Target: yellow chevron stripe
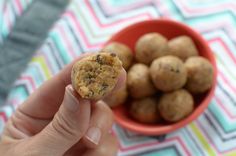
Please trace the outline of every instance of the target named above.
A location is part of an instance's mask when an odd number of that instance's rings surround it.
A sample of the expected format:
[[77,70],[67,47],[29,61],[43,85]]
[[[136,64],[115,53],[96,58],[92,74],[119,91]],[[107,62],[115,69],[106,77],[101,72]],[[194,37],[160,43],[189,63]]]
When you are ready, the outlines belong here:
[[227,156],[236,156],[236,151],[231,151],[233,152],[230,152],[226,154],[223,155]]
[[213,148],[212,149],[208,142],[197,127],[196,124],[192,123],[191,122],[190,127],[197,137],[199,141],[202,145],[202,146],[205,150],[209,156],[216,156],[217,154],[215,152]]
[[41,56],[37,56],[32,58],[32,62],[40,64],[40,66],[42,70],[43,71],[45,76],[46,76],[46,79],[48,79],[52,76],[51,72],[50,72],[48,67],[46,63],[44,58]]

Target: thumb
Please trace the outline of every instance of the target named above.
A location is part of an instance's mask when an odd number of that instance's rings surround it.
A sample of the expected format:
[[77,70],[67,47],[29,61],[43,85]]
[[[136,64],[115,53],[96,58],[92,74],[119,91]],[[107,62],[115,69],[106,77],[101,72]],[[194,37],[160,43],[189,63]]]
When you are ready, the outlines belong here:
[[38,134],[32,138],[33,144],[39,150],[43,151],[43,155],[62,155],[82,138],[88,128],[90,117],[90,110],[91,108],[90,101],[77,97],[77,99],[71,84],[65,88],[66,89],[63,101],[58,111],[55,115],[52,121]]

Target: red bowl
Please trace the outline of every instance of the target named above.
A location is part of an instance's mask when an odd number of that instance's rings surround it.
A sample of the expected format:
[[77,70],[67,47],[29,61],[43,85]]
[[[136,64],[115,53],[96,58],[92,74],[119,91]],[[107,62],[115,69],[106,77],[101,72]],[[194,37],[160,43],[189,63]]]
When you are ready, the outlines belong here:
[[185,126],[198,117],[208,106],[213,96],[216,84],[216,78],[217,70],[215,61],[214,56],[206,41],[202,37],[201,35],[186,25],[185,24],[170,20],[166,20],[160,19],[162,20],[155,20],[145,21],[131,25],[125,28],[111,37],[111,38],[105,45],[115,41],[123,43],[130,47],[134,52],[134,47],[136,42],[141,35],[152,32],[157,32],[163,35],[169,39],[182,35],[186,35],[191,37],[196,45],[200,55],[208,59],[212,64],[214,68],[214,80],[212,88],[208,92],[202,96],[197,98],[195,102],[196,107],[192,113],[186,118],[178,122],[174,123],[162,123],[153,125],[149,125],[138,122],[129,117],[126,105],[122,105],[115,108],[113,110],[115,117],[116,122],[126,129],[143,134],[148,135],[155,135],[166,134],[174,131]]

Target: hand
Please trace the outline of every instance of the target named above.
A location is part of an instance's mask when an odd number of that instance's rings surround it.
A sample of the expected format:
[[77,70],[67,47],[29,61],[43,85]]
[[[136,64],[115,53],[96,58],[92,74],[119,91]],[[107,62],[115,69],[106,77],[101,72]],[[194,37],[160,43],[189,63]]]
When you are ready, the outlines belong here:
[[[109,156],[116,155],[117,149],[117,140],[109,132],[112,126],[113,120],[112,112],[103,101],[94,102],[81,98],[73,89],[71,85],[70,74],[71,69],[74,62],[66,66],[59,74],[47,81],[39,88],[21,105],[18,108],[6,125],[0,141],[0,154],[6,156],[63,156],[61,155],[70,156]],[[125,79],[125,72],[124,69],[120,76],[117,84],[115,88],[116,89],[120,88],[124,83]],[[83,56],[78,59],[81,59]]]

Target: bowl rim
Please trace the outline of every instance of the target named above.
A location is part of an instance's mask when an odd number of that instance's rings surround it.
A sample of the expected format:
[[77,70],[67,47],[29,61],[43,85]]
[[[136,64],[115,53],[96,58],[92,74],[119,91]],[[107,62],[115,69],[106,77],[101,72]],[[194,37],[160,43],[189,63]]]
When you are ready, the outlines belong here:
[[201,115],[208,106],[210,104],[211,100],[213,97],[216,85],[217,73],[217,68],[215,59],[214,55],[211,51],[210,47],[208,45],[207,41],[197,32],[185,24],[179,22],[174,20],[164,19],[156,19],[152,20],[147,20],[135,23],[128,26],[119,31],[108,40],[104,45],[104,46],[114,41],[118,38],[124,33],[138,26],[143,25],[147,25],[152,23],[156,23],[157,24],[161,22],[162,23],[177,25],[177,26],[181,27],[190,34],[192,34],[196,40],[198,40],[203,47],[208,52],[209,56],[208,60],[210,61],[213,66],[214,70],[213,80],[213,84],[211,88],[208,92],[205,98],[199,106],[186,118],[175,123],[169,125],[157,126],[153,125],[145,127],[144,128],[144,124],[140,130],[140,126],[138,129],[136,125],[129,124],[131,123],[125,121],[119,116],[116,115],[116,109],[118,108],[113,108],[114,117],[116,122],[123,127],[131,131],[147,135],[157,135],[166,134],[177,130],[185,126],[194,120]]

